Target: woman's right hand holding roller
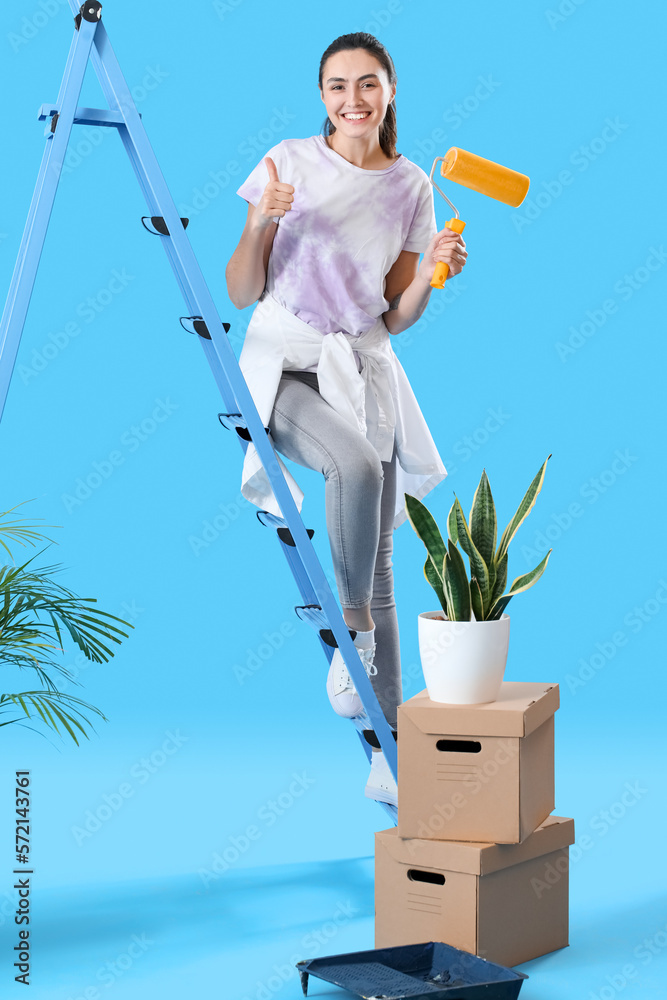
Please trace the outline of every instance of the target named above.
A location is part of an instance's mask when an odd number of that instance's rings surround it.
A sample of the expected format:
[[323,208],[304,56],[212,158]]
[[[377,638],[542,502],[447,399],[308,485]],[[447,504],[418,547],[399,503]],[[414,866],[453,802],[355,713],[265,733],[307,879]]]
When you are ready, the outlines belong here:
[[433,277],[437,263],[447,263],[449,269],[449,275],[454,276],[460,273],[465,265],[468,253],[462,235],[446,227],[433,237],[423,256],[419,269],[419,273],[424,280],[430,283]]
[[282,217],[290,210],[293,200],[294,187],[279,180],[276,165],[268,155],[265,159],[269,175],[269,181],[265,188],[254,213],[254,219],[262,229],[266,229],[275,216]]

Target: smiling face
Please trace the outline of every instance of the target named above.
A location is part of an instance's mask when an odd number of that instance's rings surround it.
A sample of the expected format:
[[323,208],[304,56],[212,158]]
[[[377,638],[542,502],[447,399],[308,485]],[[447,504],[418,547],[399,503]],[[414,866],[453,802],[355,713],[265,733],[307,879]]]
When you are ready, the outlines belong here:
[[365,49],[352,49],[337,52],[330,56],[324,65],[322,75],[321,96],[326,107],[329,118],[337,131],[350,138],[367,138],[379,131],[388,107],[396,92],[396,84],[390,84],[386,71],[378,60]]

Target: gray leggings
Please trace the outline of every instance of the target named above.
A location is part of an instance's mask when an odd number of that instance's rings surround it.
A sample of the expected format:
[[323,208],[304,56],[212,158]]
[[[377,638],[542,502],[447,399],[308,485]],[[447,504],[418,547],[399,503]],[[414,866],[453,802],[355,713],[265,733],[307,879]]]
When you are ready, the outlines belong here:
[[370,604],[375,628],[377,674],[371,678],[376,696],[390,726],[396,728],[396,709],[402,698],[399,637],[393,586],[392,558],[396,481],[396,450],[390,462],[381,462],[376,451],[361,432],[355,429],[320,396],[316,372],[284,371],[279,385],[269,426],[276,449],[290,460],[322,473],[325,478],[325,504],[326,520],[339,599],[343,607],[356,608]]

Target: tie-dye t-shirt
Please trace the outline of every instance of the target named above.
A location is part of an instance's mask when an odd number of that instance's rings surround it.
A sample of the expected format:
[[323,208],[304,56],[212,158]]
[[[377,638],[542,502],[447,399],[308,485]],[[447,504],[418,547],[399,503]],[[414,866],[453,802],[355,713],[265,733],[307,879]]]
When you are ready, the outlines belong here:
[[[294,186],[294,202],[284,217],[273,218],[278,223],[267,272],[267,288],[288,310],[324,334],[341,331],[355,336],[371,327],[389,305],[384,296],[385,277],[402,250],[423,252],[437,231],[431,183],[423,169],[403,156],[384,169],[368,170],[356,166],[330,148],[321,134],[306,139],[285,139],[265,153],[274,160],[280,181]],[[270,177],[263,158],[236,192],[255,207]]]

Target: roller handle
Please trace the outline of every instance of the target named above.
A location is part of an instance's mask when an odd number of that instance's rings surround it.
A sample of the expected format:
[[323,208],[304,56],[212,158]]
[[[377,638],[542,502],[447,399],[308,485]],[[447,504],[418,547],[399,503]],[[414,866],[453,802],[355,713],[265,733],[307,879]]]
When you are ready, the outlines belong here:
[[[435,269],[430,285],[434,288],[442,289],[449,272],[449,265],[443,262],[438,262]],[[452,218],[446,224],[446,228],[458,233],[462,233],[466,223],[459,218]]]

